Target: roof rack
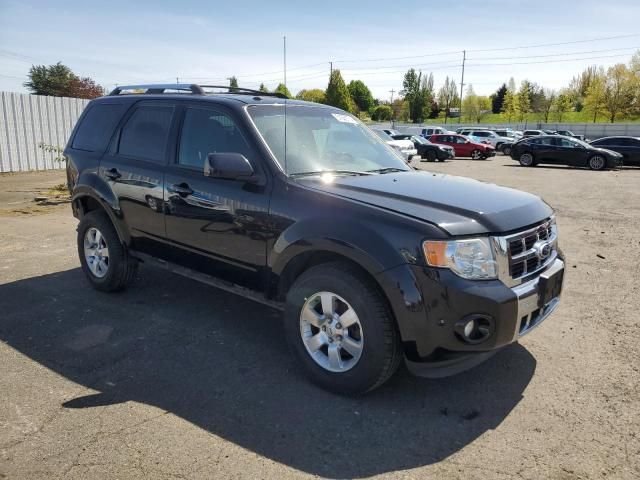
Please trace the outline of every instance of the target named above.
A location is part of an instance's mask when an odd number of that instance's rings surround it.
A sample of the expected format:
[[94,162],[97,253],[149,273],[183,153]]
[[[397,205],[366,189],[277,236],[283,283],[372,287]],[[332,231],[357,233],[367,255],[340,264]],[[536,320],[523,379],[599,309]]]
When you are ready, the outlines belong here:
[[182,91],[200,95],[206,95],[204,88],[216,88],[227,89],[229,94],[252,94],[262,96],[269,96],[287,99],[287,96],[278,92],[263,92],[256,90],[240,87],[212,85],[182,84],[177,83],[173,84],[151,84],[129,85],[119,86],[110,92],[109,96],[121,95],[125,91],[138,91],[145,90],[142,92],[135,92],[146,94],[164,94],[166,90],[168,94],[177,91]]

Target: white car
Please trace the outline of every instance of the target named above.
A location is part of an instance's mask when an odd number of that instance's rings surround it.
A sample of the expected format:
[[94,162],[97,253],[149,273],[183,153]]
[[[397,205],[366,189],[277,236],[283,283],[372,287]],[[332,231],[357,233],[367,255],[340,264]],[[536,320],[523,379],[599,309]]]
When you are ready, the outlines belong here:
[[501,136],[497,135],[494,131],[485,129],[462,128],[457,130],[457,133],[463,135],[467,136],[474,137],[482,141],[487,141],[497,150],[501,150],[502,145],[510,144],[514,143],[514,138]]
[[377,135],[384,141],[393,148],[401,153],[407,162],[411,160],[413,156],[417,156],[417,150],[414,145],[412,141],[408,140],[394,140],[389,134],[382,130],[372,129],[373,132]]

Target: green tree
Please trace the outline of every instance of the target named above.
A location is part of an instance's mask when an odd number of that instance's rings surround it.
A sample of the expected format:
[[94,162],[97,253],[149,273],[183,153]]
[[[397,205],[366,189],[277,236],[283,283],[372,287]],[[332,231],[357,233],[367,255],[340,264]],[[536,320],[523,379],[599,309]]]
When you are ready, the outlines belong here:
[[373,108],[372,115],[372,120],[379,121],[387,121],[392,119],[393,111],[392,106],[385,104],[379,105]]
[[303,89],[296,94],[296,99],[312,102],[321,103],[325,103],[326,99],[324,90],[319,89]]
[[507,85],[503,83],[501,87],[499,87],[495,93],[490,96],[491,101],[492,105],[492,113],[497,114],[501,112],[503,107],[504,101],[505,96],[507,92]]
[[507,117],[507,121],[510,122],[518,116],[519,112],[519,105],[518,101],[516,87],[513,77],[509,80],[503,104],[502,111],[505,115]]
[[283,83],[279,83],[274,91],[276,93],[280,93],[284,95],[288,98],[293,98],[293,97],[290,92],[287,88]]
[[353,104],[360,112],[368,112],[374,105],[374,100],[370,90],[361,80],[352,80],[347,87]]
[[455,81],[447,76],[443,85],[438,92],[438,99],[437,101],[440,108],[444,111],[445,117],[445,125],[449,117],[450,109],[458,105],[460,101]]
[[331,73],[328,85],[325,94],[327,104],[344,110],[350,112],[354,111],[349,91],[338,69],[334,69]]
[[473,121],[479,123],[487,114],[491,112],[491,101],[487,96],[477,96],[471,84],[469,84],[463,100],[461,114]]
[[68,96],[68,87],[71,81],[77,78],[70,68],[59,62],[54,65],[44,66],[46,65],[32,65],[28,74],[29,80],[23,84],[31,93],[36,95],[59,96]]
[[265,87],[264,83],[261,83],[259,87],[259,90],[260,92],[269,93],[269,90]]
[[403,89],[400,93],[408,103],[409,109],[409,117],[414,123],[418,123],[422,122],[423,116],[423,112],[426,102],[421,88],[422,84],[422,72],[416,73],[415,69],[411,68],[405,74],[403,82]]
[[628,115],[632,109],[634,99],[634,76],[630,69],[624,64],[618,64],[608,68],[605,81],[605,88],[604,103],[610,122],[614,123],[617,118],[624,117]]
[[532,88],[531,83],[526,80],[521,82],[521,86],[519,90],[516,95],[515,100],[517,104],[517,115],[519,121],[524,121],[528,113],[531,112],[531,102]]
[[229,87],[229,92],[237,92],[238,82],[236,77],[234,76],[233,76],[229,78],[229,83],[230,89]]
[[543,91],[540,103],[539,110],[541,120],[545,123],[548,123],[551,111],[556,100],[557,95],[555,91],[548,89]]
[[584,99],[584,110],[591,115],[592,115],[593,123],[596,123],[598,117],[606,115],[607,111],[605,105],[605,98],[606,94],[605,87],[606,75],[603,69],[601,67],[596,75],[592,80],[586,92],[586,95]]
[[[434,82],[434,78],[432,72],[428,76],[426,75],[423,76],[420,88],[420,95],[422,98],[422,119],[426,118],[430,118],[433,113],[434,105],[435,101]],[[437,104],[435,107],[437,111]]]
[[565,114],[573,109],[573,102],[571,92],[567,90],[565,90],[558,95],[556,99],[552,108],[558,122],[562,122]]

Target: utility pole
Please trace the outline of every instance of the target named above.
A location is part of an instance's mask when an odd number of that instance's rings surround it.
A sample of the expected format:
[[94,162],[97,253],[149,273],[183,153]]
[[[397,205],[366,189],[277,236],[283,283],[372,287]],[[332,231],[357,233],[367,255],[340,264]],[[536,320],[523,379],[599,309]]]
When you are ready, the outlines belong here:
[[460,100],[459,117],[458,123],[460,124],[461,123],[462,113],[462,103],[463,93],[464,79],[464,75],[466,56],[466,50],[463,50],[463,54],[462,71],[460,89]]
[[395,92],[394,88],[393,90],[392,88],[389,92],[391,93],[391,104],[393,104],[393,96]]
[[391,117],[391,128],[395,128],[394,119],[395,114],[395,110],[393,106],[393,96],[395,92],[394,88],[389,91],[391,94],[391,106],[392,110]]
[[333,69],[333,63],[332,61],[328,62],[330,63],[330,76],[332,75]]
[[283,50],[284,70],[284,83],[285,89],[287,85],[286,72],[287,69],[286,64],[286,36],[283,36]]
[[180,78],[176,77],[176,84],[179,84],[179,79]]

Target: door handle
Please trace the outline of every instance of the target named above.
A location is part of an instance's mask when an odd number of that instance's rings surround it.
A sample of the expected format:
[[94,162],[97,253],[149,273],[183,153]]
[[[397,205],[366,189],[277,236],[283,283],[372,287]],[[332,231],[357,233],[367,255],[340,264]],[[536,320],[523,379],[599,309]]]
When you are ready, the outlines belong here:
[[121,177],[121,175],[117,169],[115,168],[108,169],[110,170],[105,171],[105,176],[110,179],[113,180],[115,180]]
[[172,193],[177,193],[178,195],[185,196],[193,194],[194,192],[186,183],[182,183],[180,184],[173,184],[168,187],[168,191]]

